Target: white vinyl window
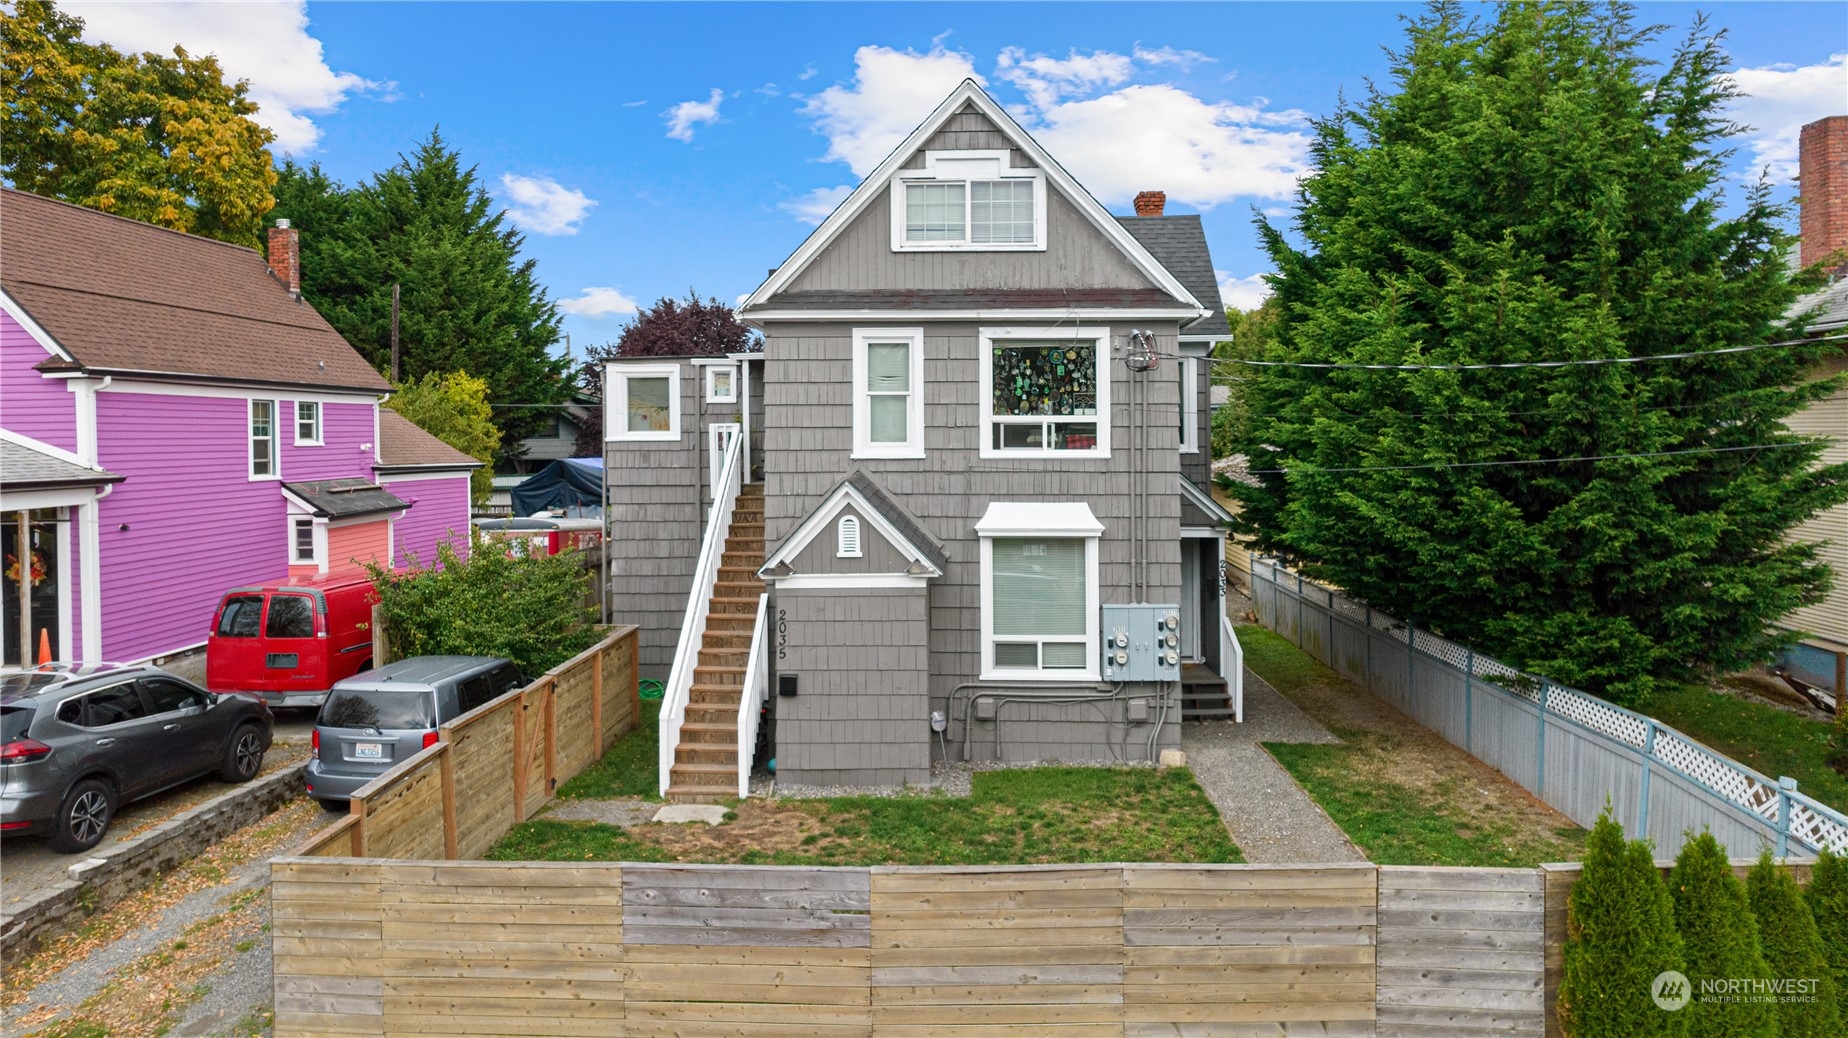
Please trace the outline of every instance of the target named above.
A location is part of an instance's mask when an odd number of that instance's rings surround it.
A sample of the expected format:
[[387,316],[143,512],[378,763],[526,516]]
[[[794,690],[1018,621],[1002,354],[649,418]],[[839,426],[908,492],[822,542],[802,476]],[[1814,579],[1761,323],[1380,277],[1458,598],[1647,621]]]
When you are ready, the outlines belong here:
[[295,430],[294,443],[298,446],[318,446],[323,444],[322,429],[322,409],[319,401],[295,401]]
[[859,518],[851,515],[840,517],[837,526],[837,558],[862,558]]
[[644,365],[618,363],[607,365],[605,379],[607,398],[605,411],[606,439],[614,441],[677,441],[680,437],[680,368],[678,364]]
[[1081,502],[1027,504],[993,504],[976,527],[981,537],[982,678],[988,679],[1094,680],[1097,676],[1099,592],[1097,550],[1102,527]]
[[853,392],[854,458],[924,458],[924,435],[923,333],[921,328],[900,329],[856,329],[853,334]]
[[735,403],[738,399],[738,389],[737,385],[738,371],[735,366],[712,365],[705,367],[706,403]]
[[1180,382],[1180,452],[1184,454],[1198,453],[1200,447],[1199,372],[1201,360],[1195,357],[1182,357],[1178,365]]
[[291,518],[290,535],[290,562],[294,565],[316,565],[320,563],[325,527],[319,524],[311,517],[298,516]]
[[279,479],[276,439],[277,401],[271,400],[251,399],[249,403],[248,418],[248,450],[249,478],[254,479]]
[[892,238],[895,251],[936,251],[962,249],[984,251],[1045,249],[1046,234],[1044,175],[1038,169],[1013,167],[1007,150],[927,152],[925,169],[902,170],[892,182]]
[[1109,457],[1109,336],[1106,328],[983,328],[980,333],[982,362],[978,395],[984,401],[981,457],[1043,456]]

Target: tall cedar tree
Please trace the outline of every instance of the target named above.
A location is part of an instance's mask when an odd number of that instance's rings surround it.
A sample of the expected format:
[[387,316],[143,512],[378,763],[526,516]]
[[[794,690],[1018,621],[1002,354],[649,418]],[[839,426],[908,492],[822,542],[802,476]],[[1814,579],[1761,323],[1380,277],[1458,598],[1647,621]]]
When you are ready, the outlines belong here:
[[227,84],[215,56],[194,57],[177,45],[171,54],[125,55],[108,46],[82,41],[83,22],[43,0],[22,0],[0,11],[0,91],[6,96],[0,170],[13,187],[149,223],[248,246],[256,246],[276,176],[267,146],[275,136],[251,119],[257,110],[243,81]]
[[[1817,468],[1820,446],[1790,434],[1781,420],[1836,387],[1800,377],[1828,344],[1684,360],[1481,371],[1251,368],[1246,396],[1257,420],[1235,449],[1251,456],[1262,486],[1238,489],[1246,533],[1362,598],[1537,673],[1638,704],[1657,681],[1760,660],[1780,637],[1771,622],[1823,593],[1830,578],[1811,547],[1785,538],[1799,520],[1848,498],[1848,464]],[[1719,41],[1699,23],[1665,68],[1652,69],[1640,51],[1657,30],[1635,28],[1628,6],[1522,2],[1500,6],[1485,25],[1440,2],[1413,24],[1392,65],[1396,92],[1376,92],[1318,125],[1313,151],[1318,174],[1302,185],[1295,223],[1303,249],[1262,220],[1281,314],[1268,360],[1423,366],[1616,358],[1703,351],[1789,339],[1779,322],[1797,293],[1784,269],[1783,213],[1761,182],[1734,217],[1719,216],[1729,86]]]
[[1818,926],[1827,966],[1833,978],[1840,1017],[1848,1023],[1848,858],[1824,849],[1819,855],[1812,869],[1811,882],[1806,894],[1806,901]]
[[566,362],[549,351],[560,332],[560,315],[535,277],[535,261],[519,257],[524,238],[505,224],[505,217],[456,153],[435,129],[411,154],[356,188],[346,189],[315,167],[284,163],[278,185],[276,217],[289,218],[301,233],[303,296],[381,372],[390,369],[391,286],[400,285],[400,372],[404,381],[463,370],[488,382],[504,454],[549,421],[554,411],[510,406],[555,404],[567,398]]
[[1625,840],[1622,829],[1606,809],[1589,834],[1581,874],[1568,896],[1567,934],[1557,1010],[1564,1033],[1575,1038],[1676,1038],[1687,1033],[1685,1014],[1660,1011],[1650,997],[1651,984],[1658,973],[1684,969],[1682,941],[1676,933],[1671,899],[1648,842]]
[[[713,297],[703,301],[690,288],[685,302],[664,296],[625,325],[616,343],[590,347],[578,377],[583,390],[600,398],[603,365],[618,356],[717,356],[762,348],[751,329],[739,322],[733,309]],[[601,457],[603,448],[602,410],[600,405],[594,409],[594,418],[581,429],[573,453],[581,457]]]
[[1768,979],[1770,975],[1761,948],[1757,923],[1751,913],[1743,884],[1734,876],[1724,849],[1707,830],[1686,841],[1667,880],[1674,903],[1675,925],[1686,949],[1687,965],[1684,971],[1693,986],[1693,1000],[1679,1014],[1689,1016],[1688,1038],[1778,1038],[1778,1021],[1774,1005],[1758,1001],[1702,1001],[1699,990],[1703,981]]
[[1747,876],[1746,884],[1752,912],[1758,923],[1762,951],[1772,978],[1816,981],[1815,1002],[1788,1001],[1776,1003],[1780,1038],[1838,1038],[1844,1032],[1833,976],[1829,973],[1818,925],[1805,901],[1801,889],[1786,869],[1774,862],[1767,848]]

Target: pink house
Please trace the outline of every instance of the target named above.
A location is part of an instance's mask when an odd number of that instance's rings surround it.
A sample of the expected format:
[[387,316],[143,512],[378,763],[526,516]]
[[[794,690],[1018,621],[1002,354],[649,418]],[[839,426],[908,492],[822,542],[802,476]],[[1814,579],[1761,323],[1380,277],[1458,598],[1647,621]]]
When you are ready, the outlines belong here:
[[219,594],[229,587],[301,575],[362,571],[367,561],[430,559],[443,536],[466,540],[469,516],[468,476],[479,464],[380,406],[389,385],[299,294],[297,231],[283,226],[271,230],[272,266],[255,250],[167,230],[16,191],[0,190],[0,602],[5,662],[36,659],[42,639],[59,661],[136,661],[202,646]]

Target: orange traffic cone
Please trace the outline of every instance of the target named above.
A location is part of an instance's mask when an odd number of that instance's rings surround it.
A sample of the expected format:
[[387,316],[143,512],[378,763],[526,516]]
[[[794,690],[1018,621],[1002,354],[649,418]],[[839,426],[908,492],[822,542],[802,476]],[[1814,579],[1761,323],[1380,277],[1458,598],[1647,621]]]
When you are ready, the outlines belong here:
[[38,651],[38,664],[41,669],[48,667],[53,661],[49,638],[49,630],[41,627]]

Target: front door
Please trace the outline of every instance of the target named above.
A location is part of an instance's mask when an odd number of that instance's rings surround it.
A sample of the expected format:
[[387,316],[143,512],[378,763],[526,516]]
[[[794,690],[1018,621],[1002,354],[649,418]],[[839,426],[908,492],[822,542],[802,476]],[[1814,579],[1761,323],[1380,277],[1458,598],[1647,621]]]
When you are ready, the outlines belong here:
[[[723,473],[724,458],[733,441],[740,433],[741,425],[737,423],[716,423],[708,427],[709,445],[709,483],[714,498],[718,497],[718,486]],[[740,482],[748,482],[747,478]]]
[[1182,539],[1181,633],[1181,655],[1185,660],[1201,660],[1202,611],[1201,607],[1202,571],[1202,545],[1214,543],[1196,538]]

